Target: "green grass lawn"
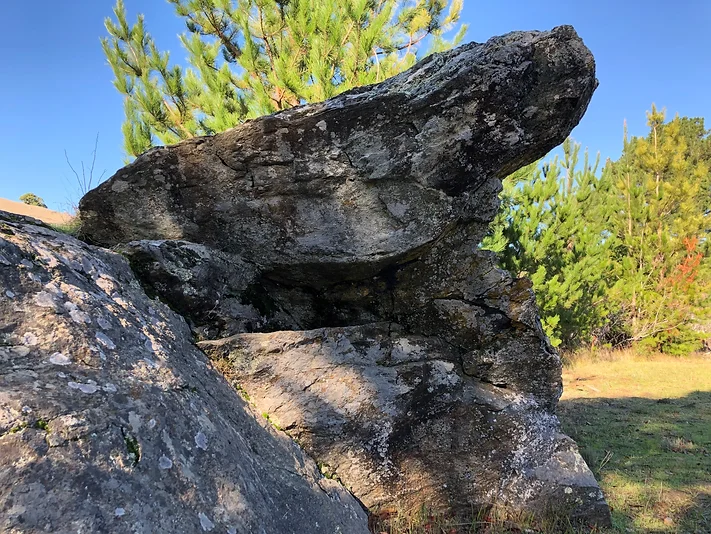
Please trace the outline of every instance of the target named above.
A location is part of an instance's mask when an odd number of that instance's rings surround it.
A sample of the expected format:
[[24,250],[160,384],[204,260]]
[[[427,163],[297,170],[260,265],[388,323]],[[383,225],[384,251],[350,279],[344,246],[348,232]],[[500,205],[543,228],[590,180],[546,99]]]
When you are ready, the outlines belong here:
[[644,358],[624,353],[613,356],[611,361],[583,357],[564,370],[565,390],[558,411],[564,430],[578,442],[582,453],[598,479],[613,511],[614,532],[656,532],[711,533],[711,357],[695,357],[676,359],[662,357]]

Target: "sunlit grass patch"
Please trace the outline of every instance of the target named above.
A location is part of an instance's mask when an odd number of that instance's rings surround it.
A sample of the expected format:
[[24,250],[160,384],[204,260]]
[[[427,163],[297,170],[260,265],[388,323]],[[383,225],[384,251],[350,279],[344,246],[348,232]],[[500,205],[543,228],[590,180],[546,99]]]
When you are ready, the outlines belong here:
[[618,355],[607,355],[603,358],[579,357],[564,369],[565,391],[559,407],[559,414],[565,431],[577,441],[584,457],[600,482],[613,513],[614,532],[672,532],[711,533],[711,379],[711,359],[703,355],[685,358],[639,356],[629,351]]
[[579,355],[566,357],[567,363],[563,373],[564,389],[564,399],[581,398],[616,398],[637,397],[653,399],[659,399],[680,397],[695,391],[711,391],[711,356],[707,355],[680,357],[661,355],[640,355],[631,350],[615,352],[604,351],[589,352]]
[[81,222],[78,216],[75,216],[63,223],[49,224],[53,229],[59,232],[64,233],[76,237],[78,237],[81,232]]

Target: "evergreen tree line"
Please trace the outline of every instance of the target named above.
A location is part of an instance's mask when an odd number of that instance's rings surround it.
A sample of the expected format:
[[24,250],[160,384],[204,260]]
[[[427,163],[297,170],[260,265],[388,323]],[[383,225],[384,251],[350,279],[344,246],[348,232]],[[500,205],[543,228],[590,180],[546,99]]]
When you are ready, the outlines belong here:
[[708,313],[711,283],[709,229],[711,194],[711,139],[702,119],[677,117],[665,123],[665,114],[654,107],[647,115],[649,130],[647,137],[628,137],[625,127],[622,156],[616,161],[609,161],[599,171],[599,158],[593,161],[569,138],[563,145],[563,156],[526,166],[504,181],[501,210],[482,246],[497,253],[503,267],[518,276],[528,276],[532,280],[545,330],[554,344],[570,350],[584,345],[619,346],[631,345],[678,355],[701,349],[711,334]]

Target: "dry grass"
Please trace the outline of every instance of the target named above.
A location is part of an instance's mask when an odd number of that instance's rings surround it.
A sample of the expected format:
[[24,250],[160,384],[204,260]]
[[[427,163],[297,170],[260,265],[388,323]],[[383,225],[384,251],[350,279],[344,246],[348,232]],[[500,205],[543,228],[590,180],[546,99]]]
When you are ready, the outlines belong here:
[[68,224],[73,217],[67,213],[59,212],[37,206],[24,204],[25,203],[0,198],[0,210],[21,215],[32,217],[51,225],[61,225]]
[[695,391],[711,391],[711,356],[705,354],[686,357],[676,357],[659,354],[653,355],[640,355],[632,350],[614,351],[605,350],[592,352],[588,351],[564,356],[565,366],[563,374],[564,390],[563,401],[578,398],[622,398],[637,397],[651,399],[659,399],[683,396]]
[[493,508],[487,511],[473,512],[469,520],[457,519],[435,513],[425,507],[414,510],[399,510],[395,512],[371,515],[370,529],[375,534],[512,534],[516,533],[537,534],[590,534],[590,529],[582,530],[571,525],[566,518],[549,518],[541,521],[530,515],[522,514],[512,515],[504,511]]

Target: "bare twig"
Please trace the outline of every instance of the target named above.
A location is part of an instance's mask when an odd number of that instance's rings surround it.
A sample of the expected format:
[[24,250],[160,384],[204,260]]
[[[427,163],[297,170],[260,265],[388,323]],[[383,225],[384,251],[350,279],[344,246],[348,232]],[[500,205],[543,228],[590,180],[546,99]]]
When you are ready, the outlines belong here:
[[[99,133],[97,132],[93,149],[91,155],[92,159],[87,174],[87,169],[83,160],[80,162],[81,166],[81,174],[79,174],[71,162],[66,149],[64,151],[65,159],[75,178],[76,186],[81,198],[90,190],[101,182],[106,173],[106,169],[104,169],[96,181],[94,176],[97,153],[98,149]],[[71,206],[76,212],[77,202],[70,200]]]

